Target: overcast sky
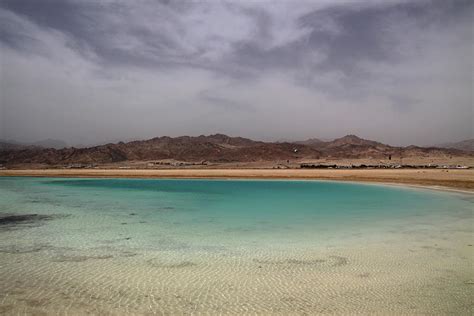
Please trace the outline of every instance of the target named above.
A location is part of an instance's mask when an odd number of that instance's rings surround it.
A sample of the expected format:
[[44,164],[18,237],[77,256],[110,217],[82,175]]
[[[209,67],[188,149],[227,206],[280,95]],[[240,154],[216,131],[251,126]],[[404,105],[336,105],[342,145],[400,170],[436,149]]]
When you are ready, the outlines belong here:
[[60,139],[72,144],[147,138],[165,135],[171,136],[221,133],[264,140],[319,138],[335,138],[349,133],[397,145],[419,144],[424,145],[473,138],[473,23],[474,1],[452,0],[427,1],[419,0],[339,1],[335,0],[291,1],[184,1],[0,0],[0,138],[31,141],[49,138]]

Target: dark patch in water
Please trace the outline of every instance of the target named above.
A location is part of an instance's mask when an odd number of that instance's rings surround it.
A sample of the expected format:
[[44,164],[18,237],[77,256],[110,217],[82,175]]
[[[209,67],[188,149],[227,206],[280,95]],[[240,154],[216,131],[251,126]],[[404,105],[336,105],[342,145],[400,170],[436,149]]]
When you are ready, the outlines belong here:
[[52,215],[30,214],[20,214],[22,215],[14,214],[0,214],[0,231],[5,230],[12,230],[16,229],[37,227],[43,224],[47,221],[63,217],[67,215]]
[[157,268],[184,268],[189,267],[197,265],[196,264],[190,261],[185,261],[169,262],[161,261],[158,259],[151,259],[146,262],[151,266]]
[[338,256],[328,256],[336,261],[334,263],[332,266],[335,267],[343,266],[348,264],[348,259],[346,257]]
[[421,246],[421,248],[426,249],[440,251],[444,251],[448,250],[446,248],[438,247],[436,246],[438,245],[433,246],[425,245],[426,246]]
[[324,259],[304,260],[296,259],[276,260],[268,260],[254,259],[253,261],[260,264],[279,265],[291,264],[298,265],[317,265],[325,262],[328,261]]
[[189,249],[190,247],[188,244],[181,242],[168,238],[162,238],[157,241],[156,249],[159,250],[180,250]]
[[450,216],[452,216],[459,219],[470,219],[472,218],[472,214],[470,210],[469,212],[453,214]]
[[83,262],[89,260],[101,260],[110,259],[114,257],[111,255],[95,255],[97,256],[91,255],[60,255],[52,260],[52,261],[57,262]]
[[44,203],[44,201],[32,199],[30,200],[29,200],[26,202],[33,203]]
[[1,215],[0,216],[0,225],[12,225],[17,224],[30,223],[40,221],[49,220],[53,218],[53,216],[45,215],[34,214],[16,215],[3,214]]
[[329,256],[329,259],[313,259],[309,260],[299,259],[287,259],[281,260],[253,259],[253,261],[259,264],[276,265],[295,265],[318,266],[325,266],[336,267],[343,266],[348,264],[348,260],[346,257],[336,256]]
[[167,213],[171,211],[174,211],[175,209],[175,207],[172,207],[166,206],[164,207],[160,207],[155,211],[158,212],[163,213]]
[[474,198],[470,196],[464,196],[460,198],[460,199],[474,204]]
[[195,246],[191,248],[196,251],[200,251],[212,253],[216,253],[227,252],[228,250],[226,247],[222,246],[215,246],[209,245],[206,245],[202,246]]
[[257,227],[249,226],[242,226],[238,227],[228,228],[224,229],[224,232],[232,233],[249,232],[253,232],[258,230]]
[[48,244],[35,244],[33,245],[28,246],[16,245],[11,245],[1,248],[0,249],[0,253],[19,254],[30,253],[39,252],[48,249],[52,247]]
[[308,260],[304,260],[290,259],[286,261],[291,264],[304,265],[310,265],[319,264],[327,261],[323,259]]

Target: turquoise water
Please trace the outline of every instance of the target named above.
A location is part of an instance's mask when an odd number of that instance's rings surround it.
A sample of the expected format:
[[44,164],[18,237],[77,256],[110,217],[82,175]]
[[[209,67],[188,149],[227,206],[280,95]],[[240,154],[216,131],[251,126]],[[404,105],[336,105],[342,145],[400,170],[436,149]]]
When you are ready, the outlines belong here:
[[109,239],[127,234],[138,243],[152,247],[154,242],[151,235],[177,239],[192,244],[200,243],[206,246],[218,246],[233,241],[264,244],[267,240],[275,246],[293,241],[310,240],[313,244],[325,238],[338,237],[343,233],[365,229],[366,234],[379,231],[381,223],[394,223],[398,220],[416,219],[425,216],[434,216],[448,213],[452,215],[469,211],[471,206],[469,202],[451,194],[386,186],[316,181],[174,180],[108,179],[0,178],[0,208],[2,213],[28,213],[68,215],[52,224],[64,226],[62,240],[63,245],[79,247],[90,245],[87,240],[96,243],[102,238]]
[[[242,279],[252,274],[245,270],[238,272],[240,268],[281,269],[272,273],[281,282],[287,278],[287,288],[302,291],[302,285],[291,283],[293,268],[303,274],[347,265],[348,271],[361,271],[372,264],[358,259],[362,251],[367,251],[367,258],[387,258],[388,262],[396,262],[396,256],[414,256],[417,250],[441,244],[454,253],[459,240],[469,239],[472,235],[472,198],[464,195],[392,186],[316,181],[220,180],[76,179],[54,178],[6,178],[0,178],[0,214],[38,214],[55,215],[54,219],[29,226],[0,231],[0,265],[0,282],[6,274],[25,273],[14,269],[10,264],[16,255],[27,256],[43,269],[35,274],[35,278],[48,280],[47,270],[56,264],[55,269],[67,271],[73,268],[83,286],[95,272],[102,271],[95,279],[107,278],[107,282],[117,281],[116,289],[124,285],[122,278],[132,279],[140,291],[152,292],[157,289],[147,281],[150,276],[150,261],[158,279],[176,273],[167,286],[198,284],[212,283],[215,290],[219,289],[223,278],[227,281],[234,268],[236,278]],[[125,303],[128,309],[140,308],[139,295],[129,288],[131,298],[121,298],[116,294],[107,298],[107,310]],[[44,293],[57,293],[45,282],[34,293],[44,299]],[[343,277],[347,272],[323,270],[326,275]],[[269,312],[267,307],[248,306],[248,311]],[[192,288],[183,297],[198,295],[200,289]],[[412,267],[421,268],[425,259],[417,254],[417,264]],[[174,305],[169,297],[170,308],[162,311],[183,311]],[[206,299],[202,298],[202,312],[209,311]],[[116,266],[116,274],[108,274],[106,267]],[[261,285],[270,286],[275,280],[269,277],[268,284],[259,280]],[[235,304],[234,312],[243,311],[242,306]],[[448,265],[443,260],[433,257],[441,265]],[[88,290],[101,288],[95,282]],[[359,265],[349,267],[349,263],[358,261]],[[430,256],[441,255],[433,250]],[[251,294],[242,292],[240,298]],[[389,244],[394,249],[386,250]],[[303,266],[309,271],[300,271]],[[86,305],[97,303],[86,301]]]
[[[287,241],[304,237],[314,237],[316,242],[329,229],[333,232],[361,227],[375,230],[377,224],[386,221],[452,212],[453,206],[459,213],[471,205],[455,196],[433,192],[394,187],[332,182],[302,181],[190,180],[97,179],[0,178],[0,206],[3,213],[39,213],[69,215],[61,224],[81,228],[85,238],[89,239],[103,235],[121,235],[127,232],[136,233],[136,238],[148,233],[171,234],[194,243],[197,236],[217,240],[216,236],[241,238],[243,242],[269,237],[276,241],[281,238]],[[226,242],[217,239],[218,244]]]

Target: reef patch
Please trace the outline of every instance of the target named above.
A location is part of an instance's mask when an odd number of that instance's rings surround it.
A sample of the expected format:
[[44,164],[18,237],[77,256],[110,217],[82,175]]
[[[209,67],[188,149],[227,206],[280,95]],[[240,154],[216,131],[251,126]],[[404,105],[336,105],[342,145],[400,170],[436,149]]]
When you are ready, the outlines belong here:
[[30,214],[16,214],[0,213],[0,230],[9,230],[25,228],[34,227],[44,224],[44,222],[56,219],[61,215],[52,215]]

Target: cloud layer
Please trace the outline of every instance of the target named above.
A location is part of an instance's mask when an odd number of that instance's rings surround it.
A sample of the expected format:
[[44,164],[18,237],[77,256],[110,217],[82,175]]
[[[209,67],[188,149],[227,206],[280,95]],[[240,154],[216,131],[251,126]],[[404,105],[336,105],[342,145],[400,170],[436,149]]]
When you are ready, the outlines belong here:
[[36,140],[42,138],[60,138],[72,143],[92,143],[110,140],[152,137],[162,135],[204,134],[219,132],[267,140],[337,137],[349,132],[394,144],[430,144],[473,137],[473,6],[471,1],[287,1],[262,2],[212,1],[81,1],[77,0],[15,1],[3,0],[0,4],[0,84],[0,138],[14,138],[18,140]]

